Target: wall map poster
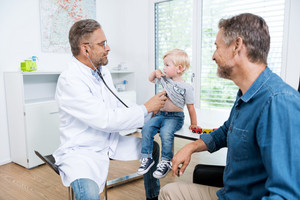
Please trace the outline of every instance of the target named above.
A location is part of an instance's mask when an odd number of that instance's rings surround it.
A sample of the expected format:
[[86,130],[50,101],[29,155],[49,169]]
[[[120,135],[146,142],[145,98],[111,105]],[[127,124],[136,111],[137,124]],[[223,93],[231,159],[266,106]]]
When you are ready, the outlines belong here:
[[40,12],[41,36],[42,52],[55,53],[63,53],[70,52],[70,48],[68,40],[68,34],[69,30],[73,23],[82,19],[88,19],[86,18],[96,19],[96,4],[95,0],[40,0]]

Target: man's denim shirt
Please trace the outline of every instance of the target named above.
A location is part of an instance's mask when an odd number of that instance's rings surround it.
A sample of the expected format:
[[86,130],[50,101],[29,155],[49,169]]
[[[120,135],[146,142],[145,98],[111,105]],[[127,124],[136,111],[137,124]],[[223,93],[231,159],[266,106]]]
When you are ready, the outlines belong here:
[[223,147],[228,147],[227,160],[223,179],[224,187],[216,193],[220,199],[244,200],[247,199],[300,199],[300,96],[298,92],[285,83],[267,67],[260,75],[244,95],[239,91],[234,105],[231,111],[229,119],[218,129],[210,134],[204,134],[199,137],[205,142],[208,147],[210,152],[214,152]]

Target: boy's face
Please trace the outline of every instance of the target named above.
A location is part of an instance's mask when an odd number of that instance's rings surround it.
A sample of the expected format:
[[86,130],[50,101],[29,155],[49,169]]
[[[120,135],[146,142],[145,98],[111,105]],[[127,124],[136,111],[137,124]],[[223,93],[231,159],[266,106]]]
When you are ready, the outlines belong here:
[[179,67],[174,65],[173,61],[172,60],[172,56],[169,55],[164,58],[164,66],[163,70],[166,76],[166,77],[173,78],[179,76],[180,76],[179,72]]

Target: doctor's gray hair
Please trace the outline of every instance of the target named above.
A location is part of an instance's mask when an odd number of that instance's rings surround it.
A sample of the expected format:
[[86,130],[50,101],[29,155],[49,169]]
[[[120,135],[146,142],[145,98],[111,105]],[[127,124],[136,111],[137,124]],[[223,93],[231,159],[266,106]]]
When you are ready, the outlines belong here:
[[69,32],[69,41],[71,48],[72,53],[74,57],[78,56],[80,53],[80,44],[81,44],[83,40],[87,40],[95,30],[100,29],[101,29],[101,25],[96,21],[92,19],[87,19],[83,20],[80,20],[73,24]]
[[270,47],[270,37],[269,30],[268,26],[263,18],[259,16],[253,14],[247,13],[234,16],[228,19],[221,19],[219,22],[219,29],[223,29],[223,40],[227,46],[231,45],[238,37],[241,37],[247,49],[247,56],[249,60],[254,63],[263,63],[267,65],[267,59]]

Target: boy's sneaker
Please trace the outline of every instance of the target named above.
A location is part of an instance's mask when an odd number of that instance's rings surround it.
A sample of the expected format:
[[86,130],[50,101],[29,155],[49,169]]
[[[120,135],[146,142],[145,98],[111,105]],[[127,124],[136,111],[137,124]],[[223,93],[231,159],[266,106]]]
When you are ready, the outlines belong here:
[[155,161],[151,158],[142,158],[141,160],[141,164],[137,172],[138,175],[142,175],[147,173],[152,166],[154,165]]
[[171,161],[163,160],[157,165],[157,168],[155,172],[153,174],[154,177],[158,179],[165,177],[172,167],[172,163]]

